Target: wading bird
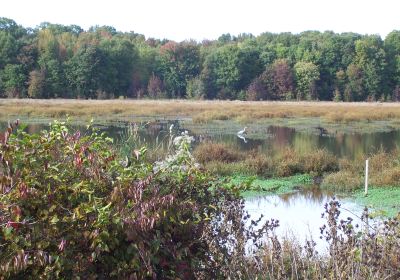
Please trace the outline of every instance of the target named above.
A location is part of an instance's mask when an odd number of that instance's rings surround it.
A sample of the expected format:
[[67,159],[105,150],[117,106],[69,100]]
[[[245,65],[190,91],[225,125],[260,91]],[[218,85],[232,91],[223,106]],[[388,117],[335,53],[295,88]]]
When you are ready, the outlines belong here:
[[239,131],[238,133],[237,131],[237,135],[246,135],[247,133],[246,129],[247,131],[247,127],[244,127],[244,129]]
[[247,134],[247,127],[244,127],[244,129],[239,131],[238,133],[237,131],[237,137],[241,139],[246,143],[247,143],[247,141],[245,137]]

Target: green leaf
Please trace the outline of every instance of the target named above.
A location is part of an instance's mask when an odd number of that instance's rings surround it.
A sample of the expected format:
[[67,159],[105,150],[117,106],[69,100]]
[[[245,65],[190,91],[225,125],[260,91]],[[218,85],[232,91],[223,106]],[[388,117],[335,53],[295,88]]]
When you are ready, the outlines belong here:
[[58,215],[54,216],[53,217],[50,222],[52,224],[56,224],[59,220],[60,219],[56,216]]
[[12,227],[4,227],[3,229],[3,233],[6,240],[10,238],[11,238],[13,229]]

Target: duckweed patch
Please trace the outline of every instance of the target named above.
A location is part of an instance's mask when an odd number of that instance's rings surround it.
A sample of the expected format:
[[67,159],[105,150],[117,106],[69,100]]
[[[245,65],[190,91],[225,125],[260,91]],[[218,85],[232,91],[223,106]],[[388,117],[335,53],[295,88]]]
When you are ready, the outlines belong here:
[[370,187],[367,196],[364,195],[364,190],[361,189],[353,193],[353,198],[356,203],[374,209],[373,214],[380,216],[393,216],[397,215],[400,211],[400,187]]
[[312,184],[312,177],[306,174],[302,174],[289,177],[281,178],[273,178],[267,179],[254,176],[233,176],[229,178],[229,184],[235,185],[239,186],[241,193],[242,197],[249,197],[261,194],[282,194],[292,192],[310,185]]

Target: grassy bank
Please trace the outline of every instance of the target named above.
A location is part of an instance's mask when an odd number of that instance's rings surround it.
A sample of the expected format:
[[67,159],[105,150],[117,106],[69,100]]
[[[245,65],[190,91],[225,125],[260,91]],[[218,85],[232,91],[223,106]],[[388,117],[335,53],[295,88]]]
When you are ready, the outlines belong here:
[[251,122],[255,120],[266,119],[286,118],[319,117],[326,122],[335,123],[347,123],[357,121],[367,121],[400,120],[400,104],[396,103],[345,103],[323,102],[253,102],[231,101],[199,101],[177,100],[66,100],[62,99],[50,100],[15,99],[2,99],[0,103],[0,118],[5,118],[13,116],[60,118],[66,115],[85,118],[90,117],[113,119],[123,119],[134,116],[186,117],[192,118],[194,122],[204,123],[216,120],[234,120],[244,122]]

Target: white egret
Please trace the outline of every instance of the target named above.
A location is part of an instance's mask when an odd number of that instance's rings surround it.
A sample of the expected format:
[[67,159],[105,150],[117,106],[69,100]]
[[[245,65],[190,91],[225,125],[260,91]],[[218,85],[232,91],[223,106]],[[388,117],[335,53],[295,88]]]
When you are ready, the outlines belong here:
[[244,129],[239,131],[238,133],[237,131],[237,135],[246,135],[247,133],[246,129],[247,131],[247,127],[244,127]]
[[247,143],[246,137],[245,137],[247,134],[247,127],[244,127],[244,129],[239,131],[238,133],[237,131],[237,137],[243,140],[245,144],[246,143]]

